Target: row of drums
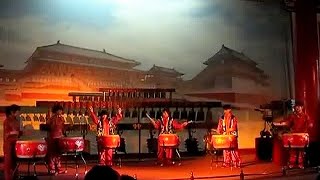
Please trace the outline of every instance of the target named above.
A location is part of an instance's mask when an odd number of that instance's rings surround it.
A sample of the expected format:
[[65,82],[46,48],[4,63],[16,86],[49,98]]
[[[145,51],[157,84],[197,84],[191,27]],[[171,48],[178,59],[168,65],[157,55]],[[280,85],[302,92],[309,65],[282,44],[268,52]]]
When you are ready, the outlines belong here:
[[[17,158],[26,159],[43,158],[47,155],[48,149],[48,142],[44,139],[39,140],[18,140],[15,146],[15,150]],[[85,143],[83,137],[63,137],[58,139],[58,143],[59,149],[61,153],[71,153],[80,152],[84,151],[85,147]],[[97,142],[105,148],[114,149],[120,146],[120,135],[108,135],[106,136],[101,136],[97,137]],[[177,147],[179,144],[179,137],[175,134],[161,134],[158,139],[159,145],[165,147]]]

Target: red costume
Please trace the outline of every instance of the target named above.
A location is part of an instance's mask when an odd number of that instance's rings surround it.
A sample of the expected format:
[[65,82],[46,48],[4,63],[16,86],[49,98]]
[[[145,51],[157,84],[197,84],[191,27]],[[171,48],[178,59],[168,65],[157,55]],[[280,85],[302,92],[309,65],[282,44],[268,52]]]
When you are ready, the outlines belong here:
[[[287,125],[291,128],[290,129],[291,133],[307,133],[308,131],[309,126],[311,126],[312,125],[310,121],[309,116],[302,112],[303,113],[294,113],[288,116],[288,117],[286,120]],[[304,168],[304,156],[305,158],[304,149],[302,148],[298,148],[294,149],[290,148],[289,155],[289,167],[292,168],[296,163],[298,160],[298,165],[300,168]]]
[[[225,114],[219,118],[217,130],[218,133],[226,135],[233,135],[237,137],[238,135],[237,118],[232,114],[227,115]],[[240,157],[238,151],[238,141],[236,137],[236,141],[232,148],[232,149],[223,151],[224,162],[224,166],[231,166],[232,164],[238,167],[240,167],[241,162]]]
[[[179,130],[184,128],[183,124],[178,123],[177,121],[172,119],[166,118],[167,119],[162,119],[155,122],[155,128],[160,130],[160,134],[173,134],[174,132],[174,130]],[[166,158],[167,160],[171,162],[173,153],[171,148],[168,148],[164,149],[163,146],[162,148],[158,142],[158,154],[157,152],[158,157],[158,161],[161,162],[163,161],[164,154],[165,152]]]
[[4,120],[3,129],[3,142],[4,162],[4,178],[5,180],[9,180],[14,179],[14,170],[16,167],[16,160],[15,145],[18,138],[21,133],[20,128],[20,123],[18,119],[20,111],[20,106],[16,105],[11,105],[6,108],[6,119]]
[[48,148],[48,154],[47,154],[49,162],[49,167],[50,173],[54,174],[55,173],[61,173],[65,172],[61,170],[61,155],[59,149],[58,142],[59,138],[63,137],[64,127],[64,122],[65,122],[62,116],[60,115],[56,114],[52,116],[47,123],[49,126],[49,131],[47,140]]
[[[91,108],[91,112],[90,110],[91,117],[94,123],[97,124],[97,137],[102,136],[111,135],[115,134],[115,127],[122,118],[121,108],[119,111],[116,115],[109,120],[106,116],[105,120],[103,120],[101,116],[99,119]],[[98,137],[97,139],[98,150],[99,160],[99,164],[102,165],[112,165],[112,160],[113,150],[104,148],[103,142],[98,140]],[[106,115],[106,114],[107,113],[103,114]],[[102,112],[101,115],[102,116]]]
[[[172,119],[169,118],[169,111],[165,109],[164,108],[161,119],[157,121],[155,121],[148,115],[147,115],[156,129],[159,129],[160,133],[158,134],[171,134],[175,133],[174,130],[179,130],[184,128],[188,123],[189,122],[185,122],[181,124],[176,120]],[[161,147],[159,143],[158,144],[158,160],[159,162],[163,162],[163,155],[165,152],[166,156],[166,160],[170,162],[167,163],[171,163],[172,159],[172,154],[173,156],[172,150],[171,148],[167,148]]]
[[4,174],[5,180],[10,180],[14,179],[13,176],[13,172],[16,166],[15,146],[15,144],[18,139],[19,134],[20,130],[20,124],[18,120],[15,117],[11,116],[7,117],[4,121],[3,127],[4,129],[3,139],[4,138],[3,142],[4,162]]

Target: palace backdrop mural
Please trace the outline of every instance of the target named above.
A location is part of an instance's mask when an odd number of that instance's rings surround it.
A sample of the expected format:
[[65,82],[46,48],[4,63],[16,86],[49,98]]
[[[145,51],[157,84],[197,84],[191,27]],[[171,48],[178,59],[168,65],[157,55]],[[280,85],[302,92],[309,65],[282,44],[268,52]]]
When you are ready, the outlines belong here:
[[[254,110],[271,101],[292,98],[292,58],[290,14],[282,9],[278,1],[214,0],[133,0],[70,0],[66,1],[60,0],[50,1],[46,0],[12,1],[0,1],[0,106],[6,106],[14,103],[23,106],[35,106],[36,101],[70,101],[69,92],[96,92],[101,88],[172,88],[176,90],[172,98],[190,101],[218,101],[223,104],[229,103],[236,107],[235,114],[239,117],[240,148],[253,148],[255,139],[263,128],[262,114]],[[21,121],[22,127],[31,127],[40,137],[45,136],[45,132],[39,132],[39,125],[45,117],[46,109],[33,109],[23,108]],[[137,133],[128,131],[123,134],[131,152],[137,152]],[[222,112],[221,108],[215,108],[205,111],[211,113],[208,121],[216,122]],[[199,140],[199,147],[203,148],[202,138],[206,131],[197,130],[196,136]],[[188,132],[181,132],[181,139],[187,139]],[[142,143],[142,151],[147,151],[146,145]],[[135,121],[129,118],[124,121],[128,123]],[[149,132],[144,132],[144,142]],[[4,116],[1,116],[1,132]],[[34,137],[23,137],[30,140]],[[93,139],[92,147],[96,146]],[[184,150],[184,143],[180,147]]]

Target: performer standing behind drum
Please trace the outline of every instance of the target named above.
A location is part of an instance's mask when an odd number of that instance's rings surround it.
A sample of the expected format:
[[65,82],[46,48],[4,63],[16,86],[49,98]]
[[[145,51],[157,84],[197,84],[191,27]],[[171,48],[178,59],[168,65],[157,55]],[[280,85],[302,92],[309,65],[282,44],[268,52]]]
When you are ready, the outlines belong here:
[[20,106],[16,105],[12,105],[7,107],[6,108],[5,112],[6,114],[6,118],[3,125],[4,130],[3,141],[4,161],[4,176],[5,180],[10,180],[14,179],[13,174],[14,169],[16,166],[15,145],[15,144],[18,139],[19,135],[21,135],[20,127],[20,123],[18,119],[20,114]]
[[116,115],[110,119],[108,117],[108,113],[106,110],[102,110],[99,115],[99,119],[94,112],[92,107],[89,107],[90,114],[92,119],[95,124],[97,124],[97,143],[98,147],[99,163],[101,165],[107,165],[112,166],[112,157],[113,153],[112,149],[106,149],[102,143],[104,143],[103,141],[99,141],[98,137],[100,136],[113,135],[115,134],[115,130],[116,126],[123,116],[122,117],[122,112],[121,108],[118,108],[118,111]]
[[[151,121],[151,122],[156,129],[159,129],[160,133],[158,134],[174,134],[175,132],[175,130],[179,130],[182,129],[188,125],[192,121],[182,123],[182,124],[177,121],[169,117],[170,112],[169,109],[165,108],[164,110],[163,108],[161,119],[156,121],[153,119],[147,114],[147,116]],[[166,159],[168,164],[172,164],[172,149],[168,148],[164,149],[163,146],[162,148],[158,142],[158,162],[160,162],[162,166],[163,164],[163,160],[164,152],[166,155]]]
[[63,111],[63,107],[59,105],[54,105],[52,108],[52,112],[53,114],[49,119],[47,123],[49,126],[49,130],[47,139],[48,147],[48,154],[49,166],[49,170],[51,174],[62,174],[66,172],[62,170],[61,169],[61,153],[60,153],[58,144],[59,138],[63,137],[65,129],[64,124],[65,122],[63,117],[62,116]]
[[[291,114],[283,121],[280,123],[286,125],[290,128],[290,132],[293,133],[308,133],[308,128],[312,128],[313,124],[311,123],[308,115],[304,112],[303,103],[299,101],[296,101],[294,109],[294,113]],[[289,168],[293,168],[296,164],[297,160],[298,162],[298,167],[302,169],[304,168],[304,157],[305,159],[304,153],[304,149],[302,148],[298,148],[294,149],[290,148],[289,157]]]
[[219,119],[218,124],[217,131],[219,134],[228,135],[232,135],[236,136],[236,142],[234,142],[232,149],[223,151],[224,162],[223,166],[227,167],[233,165],[230,163],[233,163],[236,167],[240,167],[241,163],[240,157],[238,151],[238,139],[237,141],[238,134],[237,119],[232,113],[231,109],[231,105],[224,105],[223,107],[224,113]]

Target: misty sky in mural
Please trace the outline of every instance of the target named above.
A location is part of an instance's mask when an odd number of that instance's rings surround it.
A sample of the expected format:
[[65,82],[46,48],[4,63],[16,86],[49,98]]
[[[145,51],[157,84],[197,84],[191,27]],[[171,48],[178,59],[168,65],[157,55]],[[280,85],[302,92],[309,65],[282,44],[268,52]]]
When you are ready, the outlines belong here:
[[263,3],[241,0],[89,0],[28,0],[24,1],[14,0],[1,0],[0,5],[0,63],[11,69],[22,69],[26,60],[38,46],[53,44],[59,40],[64,44],[99,50],[105,49],[110,53],[141,62],[140,69],[148,69],[154,64],[167,67],[174,68],[186,74],[183,78],[190,79],[205,67],[202,63],[216,53],[223,45],[244,53],[258,63],[261,68],[272,77],[272,83],[279,94],[285,87],[285,79],[284,68],[287,58],[287,48],[290,46],[286,39],[290,28],[289,14],[281,10],[278,0],[273,3]]

